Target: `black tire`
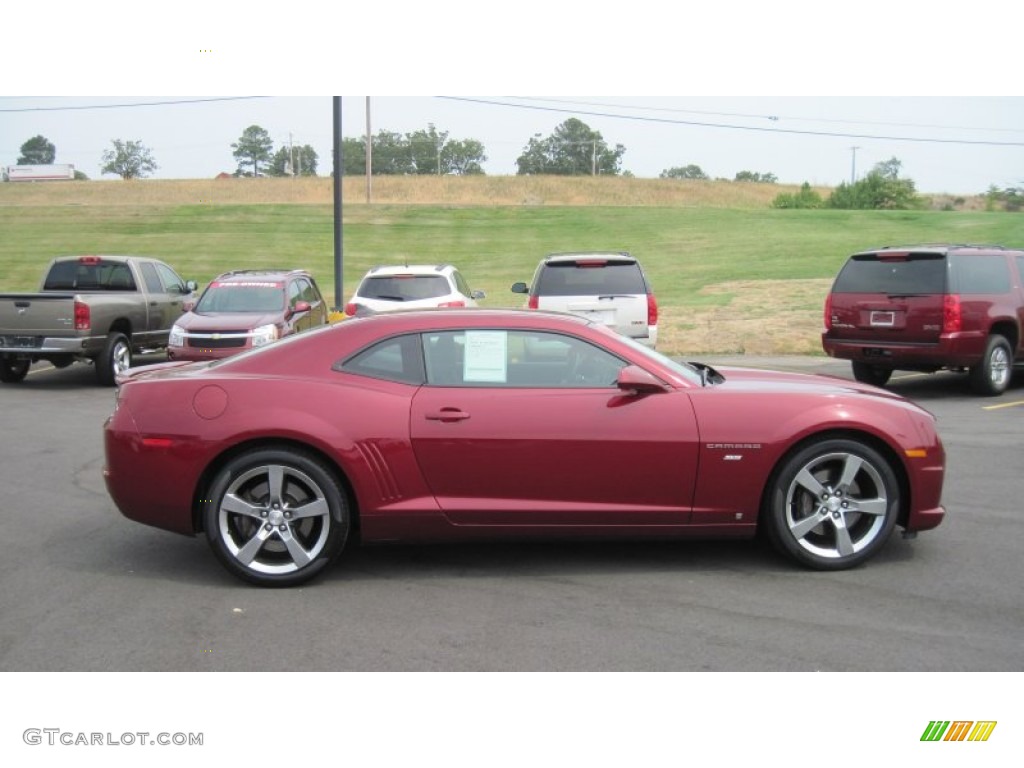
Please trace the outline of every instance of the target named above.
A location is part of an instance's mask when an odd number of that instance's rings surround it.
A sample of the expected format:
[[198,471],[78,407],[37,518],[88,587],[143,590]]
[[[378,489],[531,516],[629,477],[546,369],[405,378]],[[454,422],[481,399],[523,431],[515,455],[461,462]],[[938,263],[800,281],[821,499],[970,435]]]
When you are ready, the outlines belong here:
[[994,334],[988,338],[983,359],[980,363],[970,369],[970,380],[972,389],[976,394],[984,396],[994,396],[1002,394],[1008,387],[1012,377],[1013,369],[1013,352],[1009,343],[1006,338],[998,334]]
[[115,332],[108,336],[104,350],[95,362],[95,371],[98,382],[102,385],[109,386],[114,385],[118,374],[130,368],[132,357],[131,345],[128,339],[124,334]]
[[27,359],[15,359],[4,356],[0,358],[0,382],[7,383],[17,383],[23,381],[27,375],[32,362]]
[[229,572],[250,583],[266,587],[290,587],[309,581],[336,559],[344,547],[351,520],[345,495],[335,474],[315,457],[301,450],[289,448],[266,448],[252,450],[235,457],[218,472],[203,503],[203,522],[207,539],[216,557]]
[[762,518],[769,539],[778,550],[805,566],[818,570],[841,570],[859,565],[874,555],[886,542],[894,528],[900,507],[900,486],[890,462],[875,449],[856,440],[844,439],[826,439],[807,445],[785,459],[770,488]]
[[880,366],[862,362],[852,362],[852,369],[854,377],[857,381],[877,387],[884,387],[891,377],[892,369]]

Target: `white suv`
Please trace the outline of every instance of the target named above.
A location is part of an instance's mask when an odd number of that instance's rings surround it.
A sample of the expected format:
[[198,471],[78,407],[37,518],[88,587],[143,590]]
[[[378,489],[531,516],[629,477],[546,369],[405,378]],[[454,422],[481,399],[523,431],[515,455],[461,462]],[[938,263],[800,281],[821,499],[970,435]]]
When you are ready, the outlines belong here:
[[345,315],[370,314],[400,309],[439,307],[477,307],[477,300],[485,298],[483,291],[472,291],[462,274],[451,264],[431,265],[377,266],[368,271],[345,307]]
[[529,295],[528,308],[569,312],[586,317],[610,327],[620,333],[652,348],[656,346],[658,311],[657,304],[649,283],[637,259],[624,252],[553,253],[540,261],[530,286],[520,281],[512,286],[512,292]]

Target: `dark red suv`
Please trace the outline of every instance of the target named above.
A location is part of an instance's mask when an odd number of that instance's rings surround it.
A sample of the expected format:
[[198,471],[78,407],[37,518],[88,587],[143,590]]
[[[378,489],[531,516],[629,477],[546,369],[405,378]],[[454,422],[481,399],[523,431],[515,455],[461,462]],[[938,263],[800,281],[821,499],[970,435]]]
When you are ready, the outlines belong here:
[[1022,329],[1024,318],[1024,251],[996,246],[942,244],[889,247],[852,254],[836,278],[825,307],[823,347],[828,356],[851,360],[856,380],[883,387],[894,369],[931,372],[941,369],[969,371],[973,390],[982,395],[999,395],[1009,386],[1015,362],[1024,360]]

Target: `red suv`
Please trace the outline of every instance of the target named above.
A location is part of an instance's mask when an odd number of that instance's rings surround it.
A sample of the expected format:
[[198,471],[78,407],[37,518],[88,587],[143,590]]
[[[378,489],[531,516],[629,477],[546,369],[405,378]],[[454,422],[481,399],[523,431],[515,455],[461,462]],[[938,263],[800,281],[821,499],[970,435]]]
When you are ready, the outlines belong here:
[[941,244],[882,248],[853,254],[839,273],[826,302],[822,343],[828,356],[851,360],[856,380],[883,387],[894,369],[931,372],[941,369],[969,370],[972,387],[979,395],[999,395],[1009,386],[1015,362],[1024,360],[1024,287],[1024,251],[995,246]]
[[225,273],[214,279],[200,297],[193,310],[182,315],[171,329],[167,356],[172,360],[207,360],[218,359],[270,343],[285,336],[327,324],[329,318],[326,304],[312,276],[304,270],[244,270]]

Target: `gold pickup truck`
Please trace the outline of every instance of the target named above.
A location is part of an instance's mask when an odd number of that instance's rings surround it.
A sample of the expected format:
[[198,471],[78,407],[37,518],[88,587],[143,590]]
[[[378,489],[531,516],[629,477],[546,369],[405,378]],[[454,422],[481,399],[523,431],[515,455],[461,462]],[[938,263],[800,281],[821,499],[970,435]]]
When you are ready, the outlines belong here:
[[23,381],[33,361],[48,361],[60,369],[80,360],[94,364],[97,378],[101,384],[113,385],[117,374],[130,367],[133,355],[167,347],[170,330],[176,320],[195,303],[197,285],[193,280],[185,281],[166,263],[145,257],[102,255],[56,257],[46,268],[39,293],[0,293],[0,381],[8,384]]

